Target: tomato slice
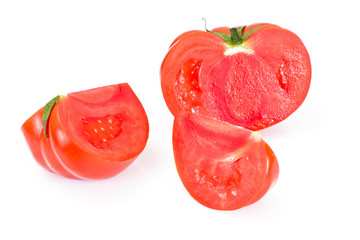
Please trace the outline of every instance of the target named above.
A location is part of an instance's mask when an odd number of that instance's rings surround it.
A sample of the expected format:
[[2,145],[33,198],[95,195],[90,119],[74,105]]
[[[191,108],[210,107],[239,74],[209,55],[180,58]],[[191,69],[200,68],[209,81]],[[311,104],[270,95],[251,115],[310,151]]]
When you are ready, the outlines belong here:
[[297,109],[303,102],[309,90],[311,78],[311,65],[308,53],[300,38],[290,31],[275,25],[266,23],[251,25],[242,29],[244,35],[249,31],[254,30],[239,46],[231,46],[215,33],[230,34],[230,29],[225,27],[217,28],[210,32],[200,31],[190,31],[182,34],[173,42],[163,61],[160,72],[163,95],[169,109],[175,117],[182,111],[191,111],[205,115],[253,130],[259,130],[275,124],[285,119]]
[[277,180],[279,172],[279,166],[276,157],[270,148],[261,137],[259,133],[205,116],[193,113],[188,114],[181,114],[175,118],[173,132],[173,146],[176,166],[180,177],[185,187],[192,197],[200,203],[209,208],[223,210],[235,210],[253,203],[259,200]]
[[80,179],[101,179],[114,176],[129,166],[144,149],[148,138],[149,128],[147,116],[144,109],[139,100],[128,84],[112,85],[68,94],[60,97],[59,102],[53,106],[48,122],[47,129],[49,137],[45,137],[41,124],[41,120],[44,108],[41,109],[25,122],[22,129],[34,156],[40,165],[51,171],[66,177]]

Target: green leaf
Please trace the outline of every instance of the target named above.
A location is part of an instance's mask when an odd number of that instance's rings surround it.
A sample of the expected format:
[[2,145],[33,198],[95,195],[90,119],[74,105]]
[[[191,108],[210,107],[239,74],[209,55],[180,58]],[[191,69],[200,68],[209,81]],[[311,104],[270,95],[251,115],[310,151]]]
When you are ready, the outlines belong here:
[[48,120],[51,112],[55,104],[58,103],[58,102],[60,98],[60,94],[52,99],[45,105],[42,117],[42,125],[45,137],[48,138],[47,129]]
[[244,42],[250,35],[250,34],[254,33],[253,32],[263,26],[258,26],[254,28],[249,31],[248,31],[244,34],[242,38]]
[[218,32],[207,31],[215,34],[218,36],[223,39],[223,42],[224,40],[227,44],[232,45],[233,43],[230,36],[224,33]]
[[238,28],[237,29],[238,34],[242,37],[240,38],[243,38],[242,30],[243,32],[243,29],[247,26],[241,26]]

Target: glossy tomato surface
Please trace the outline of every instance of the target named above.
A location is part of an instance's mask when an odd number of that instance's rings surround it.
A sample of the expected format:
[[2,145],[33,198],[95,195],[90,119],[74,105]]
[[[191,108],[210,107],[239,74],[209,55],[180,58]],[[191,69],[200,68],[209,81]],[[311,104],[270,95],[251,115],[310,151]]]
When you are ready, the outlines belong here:
[[40,109],[23,124],[22,129],[24,135],[37,162],[47,170],[69,178],[80,179],[101,179],[111,177],[119,173],[132,163],[145,147],[148,138],[149,128],[148,120],[144,108],[135,94],[128,84],[112,85],[68,94],[60,97],[58,103],[54,105],[48,120],[47,129],[48,137],[45,137],[42,125],[42,117],[44,108]]
[[179,115],[175,118],[173,132],[173,146],[176,166],[180,177],[185,187],[192,197],[200,203],[209,208],[221,210],[233,210],[238,209],[253,203],[262,198],[269,189],[277,180],[279,173],[279,167],[278,162],[271,148],[264,142],[259,133],[218,120],[192,113]]
[[255,29],[244,42],[236,46],[231,46],[213,32],[229,34],[229,28],[225,27],[215,29],[210,32],[197,30],[186,32],[175,39],[163,61],[160,72],[163,96],[170,111],[175,116],[184,111],[191,111],[212,117],[253,130],[263,129],[284,120],[302,104],[309,90],[311,78],[311,65],[308,53],[303,43],[299,37],[290,31],[272,24],[255,24],[241,29],[244,36],[248,31]]

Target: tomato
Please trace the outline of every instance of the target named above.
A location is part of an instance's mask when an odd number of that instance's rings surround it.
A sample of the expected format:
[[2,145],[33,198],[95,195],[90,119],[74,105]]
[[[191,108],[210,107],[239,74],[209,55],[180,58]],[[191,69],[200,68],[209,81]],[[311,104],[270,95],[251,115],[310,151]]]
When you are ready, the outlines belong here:
[[173,131],[173,145],[176,167],[183,184],[192,197],[200,203],[209,208],[221,210],[234,210],[251,204],[257,201],[264,196],[264,195],[277,180],[279,173],[279,167],[278,162],[272,150],[261,137],[259,133],[212,118],[194,113],[188,114],[181,114],[175,117]]
[[44,112],[48,112],[47,105],[39,110],[23,124],[22,130],[34,157],[41,166],[50,171],[69,178],[80,179],[102,179],[111,177],[119,173],[132,163],[143,150],[147,142],[149,131],[149,126],[147,116],[141,103],[133,91],[127,83],[122,83],[68,94],[53,99],[48,119],[44,122],[43,116]]
[[309,55],[301,39],[292,32],[276,25],[263,23],[251,25],[247,27],[233,28],[222,27],[209,31],[200,31],[196,30],[183,33],[172,43],[168,52],[164,59],[160,69],[162,92],[167,105],[172,114],[176,117],[181,111],[194,112],[208,116],[253,130],[259,130],[275,124],[285,119],[297,109],[303,102],[309,90],[311,78],[311,65]]

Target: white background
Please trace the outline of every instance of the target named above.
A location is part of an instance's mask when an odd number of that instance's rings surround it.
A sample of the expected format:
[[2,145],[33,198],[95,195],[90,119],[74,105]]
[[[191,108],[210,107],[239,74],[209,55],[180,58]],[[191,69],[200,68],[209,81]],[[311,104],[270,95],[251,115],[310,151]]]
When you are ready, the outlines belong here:
[[[360,239],[360,158],[359,154],[360,54],[359,8],[355,1],[254,1],[187,1],[83,1],[73,0],[51,1],[32,1],[2,0],[0,4],[0,107],[1,111],[0,162],[0,239],[235,239]],[[182,32],[195,29],[204,30],[203,16],[207,18],[208,28],[245,25],[258,22],[274,23],[295,32],[302,39],[310,54],[313,71],[311,88],[303,105],[290,117],[274,127],[260,131],[277,156],[280,166],[280,176],[276,185],[257,203],[236,211],[216,211],[204,207],[191,198],[182,185],[175,168],[171,140],[173,119],[164,102],[160,88],[159,68],[171,42]],[[55,95],[128,81],[142,102],[149,118],[150,134],[146,149],[130,167],[116,177],[99,181],[78,181],[63,178],[43,170],[34,160],[19,129],[24,121]]]

